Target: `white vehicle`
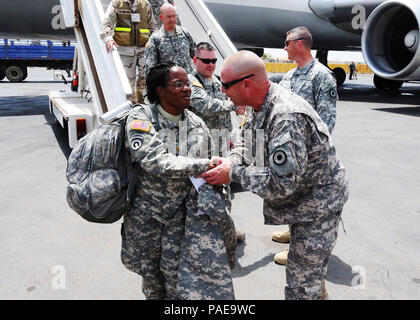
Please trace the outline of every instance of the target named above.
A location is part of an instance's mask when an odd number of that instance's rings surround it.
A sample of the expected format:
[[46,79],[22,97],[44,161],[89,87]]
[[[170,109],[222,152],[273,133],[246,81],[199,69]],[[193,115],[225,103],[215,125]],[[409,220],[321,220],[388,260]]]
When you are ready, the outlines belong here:
[[126,75],[118,53],[114,51],[108,54],[102,41],[99,37],[99,32],[103,16],[102,4],[97,0],[84,0],[78,1],[68,0],[62,0],[61,5],[65,22],[67,28],[73,28],[76,36],[77,46],[77,52],[74,62],[74,77],[78,82],[77,91],[63,92],[49,92],[50,109],[62,126],[68,130],[69,146],[72,148],[78,140],[97,125],[100,116],[123,105],[127,105],[126,95],[131,93],[131,88]]

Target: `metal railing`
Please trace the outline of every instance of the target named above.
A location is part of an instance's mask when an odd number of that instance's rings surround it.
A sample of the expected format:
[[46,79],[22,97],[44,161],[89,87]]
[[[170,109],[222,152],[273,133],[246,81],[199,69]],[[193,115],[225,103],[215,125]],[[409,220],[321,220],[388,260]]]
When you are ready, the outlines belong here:
[[217,63],[215,73],[220,75],[220,68],[221,70],[223,60],[237,51],[236,47],[233,44],[222,28],[202,0],[175,0],[174,3],[177,8],[177,12],[181,20],[182,26],[186,28],[191,34],[196,43],[202,42],[203,41],[211,43],[216,49],[216,56],[219,62]]
[[107,54],[105,45],[99,35],[103,19],[104,13],[102,5],[99,0],[60,0],[67,27],[74,27],[78,45],[78,49],[83,62],[89,86],[92,92],[94,106],[97,116],[115,109],[121,105],[127,102],[126,96],[132,93],[131,87],[126,74],[118,52],[114,50]]

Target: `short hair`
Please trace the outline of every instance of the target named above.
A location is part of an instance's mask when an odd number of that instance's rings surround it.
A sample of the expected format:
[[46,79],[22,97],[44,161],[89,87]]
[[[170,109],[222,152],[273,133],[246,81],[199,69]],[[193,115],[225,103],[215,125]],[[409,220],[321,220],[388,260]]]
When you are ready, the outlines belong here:
[[200,52],[201,50],[214,51],[215,49],[210,43],[206,42],[199,42],[194,48],[194,55],[197,56]]
[[302,42],[304,43],[305,47],[310,49],[312,48],[313,40],[312,36],[310,32],[306,27],[302,26],[301,27],[297,27],[288,31],[286,34],[286,36],[290,35],[291,33],[296,39],[301,38],[302,38]]
[[147,76],[146,82],[147,92],[147,97],[150,102],[154,103],[160,100],[159,96],[156,91],[156,88],[160,86],[165,87],[167,86],[170,70],[176,65],[171,62],[159,64],[151,68]]
[[176,11],[177,11],[177,7],[172,3],[168,2],[169,3],[165,3],[160,6],[159,10],[159,14],[163,14],[162,11],[162,7],[165,8],[172,8],[170,7],[169,6],[169,5],[173,7],[175,10]]

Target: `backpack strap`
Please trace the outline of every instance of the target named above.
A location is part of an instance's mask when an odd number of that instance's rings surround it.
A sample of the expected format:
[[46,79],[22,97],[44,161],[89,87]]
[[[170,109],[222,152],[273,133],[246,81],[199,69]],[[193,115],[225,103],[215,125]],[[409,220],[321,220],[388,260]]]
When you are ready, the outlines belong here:
[[143,106],[142,104],[143,109],[147,116],[152,122],[154,126],[157,131],[161,129],[159,124],[158,117],[158,112],[154,106],[152,105],[148,105],[144,104]]
[[181,26],[182,27],[180,27],[183,33],[187,39],[190,45],[190,57],[193,58],[195,54],[194,52],[194,48],[196,44],[188,30]]
[[[158,117],[158,112],[154,105],[142,104],[136,104],[133,106],[133,110],[136,107],[141,107],[144,111],[146,115],[150,120],[153,124],[156,130],[160,130],[161,129],[159,124]],[[130,109],[126,116],[127,119],[127,117],[129,112],[131,112],[131,110]]]
[[192,73],[193,76],[200,82],[204,89],[204,82],[197,71],[195,69]]
[[160,37],[156,36],[155,36],[151,38],[154,43],[155,47],[156,47],[157,57],[157,64],[161,63],[160,62],[160,54],[159,47],[161,40],[160,42]]
[[[137,104],[133,106],[133,108],[137,107],[141,107],[147,116],[153,124],[155,128],[155,130],[160,130],[160,126],[159,126],[157,110],[151,106],[146,104]],[[131,170],[130,173],[130,180],[127,191],[127,201],[131,203],[132,196],[134,193],[134,189],[137,183],[138,177],[137,172],[136,174],[135,170]],[[134,163],[133,169],[134,168],[135,168],[140,172],[142,171],[138,164]],[[124,121],[126,121],[131,110],[129,110],[124,116]],[[130,159],[130,163],[133,164],[131,161],[131,156]],[[129,154],[127,151],[127,155],[129,156]]]

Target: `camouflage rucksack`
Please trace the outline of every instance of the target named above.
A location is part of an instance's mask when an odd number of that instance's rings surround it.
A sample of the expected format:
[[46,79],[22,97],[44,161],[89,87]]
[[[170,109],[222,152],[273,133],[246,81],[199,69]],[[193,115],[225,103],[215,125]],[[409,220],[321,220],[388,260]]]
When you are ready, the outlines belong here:
[[[110,123],[101,125],[89,133],[78,141],[72,151],[67,162],[66,177],[69,183],[66,196],[68,205],[83,218],[91,222],[102,223],[112,223],[118,221],[131,206],[130,200],[136,181],[135,169],[131,161],[129,152],[125,147],[125,125],[129,110]],[[146,106],[145,110],[150,111]]]

